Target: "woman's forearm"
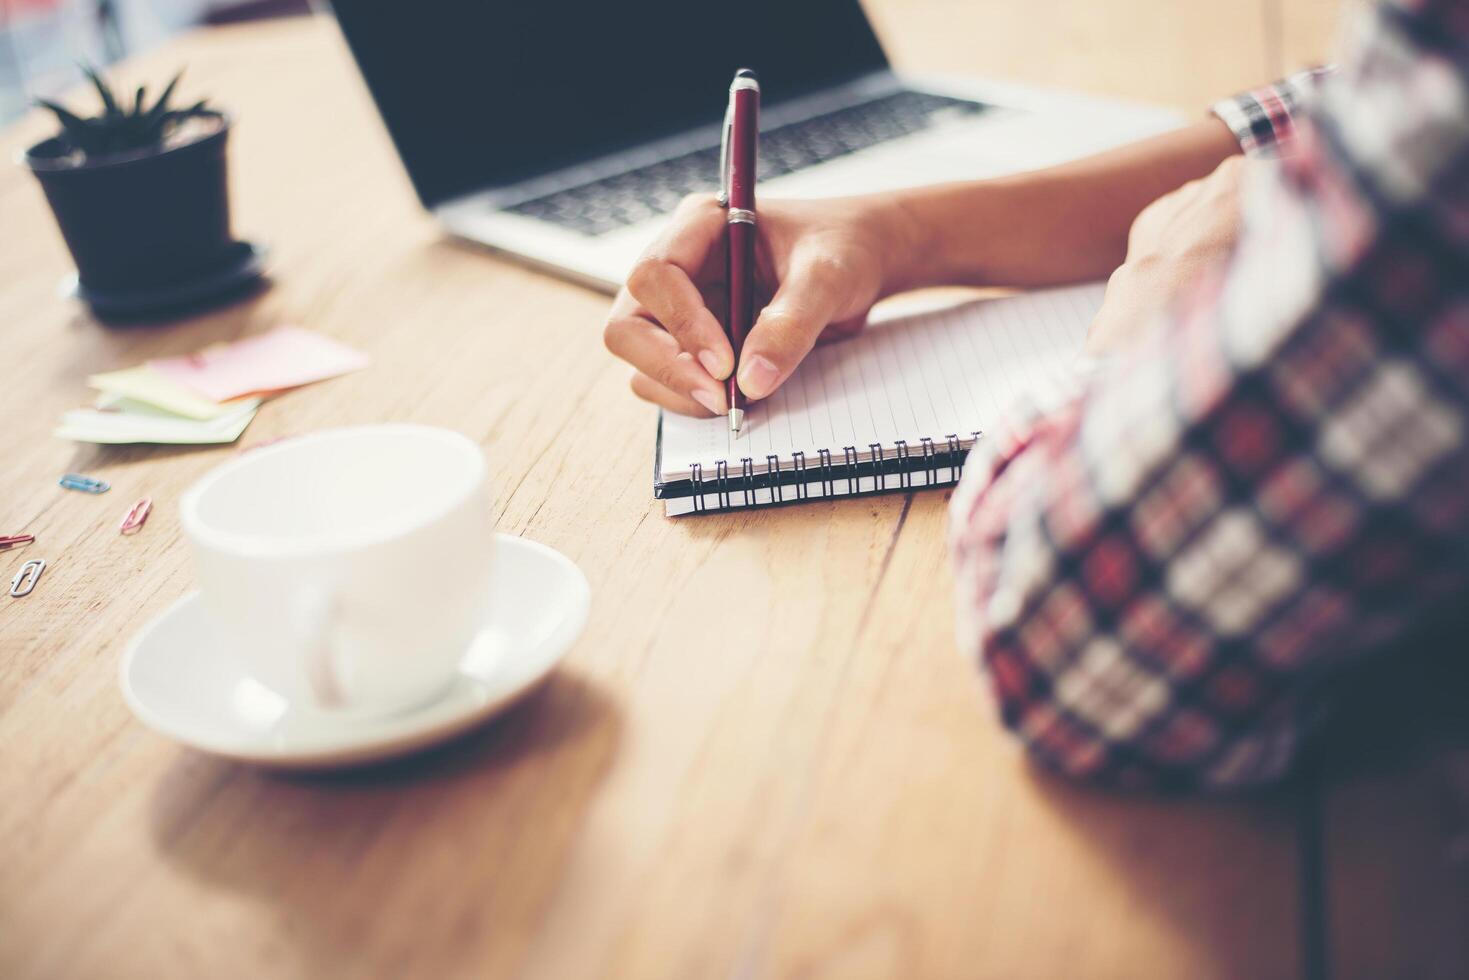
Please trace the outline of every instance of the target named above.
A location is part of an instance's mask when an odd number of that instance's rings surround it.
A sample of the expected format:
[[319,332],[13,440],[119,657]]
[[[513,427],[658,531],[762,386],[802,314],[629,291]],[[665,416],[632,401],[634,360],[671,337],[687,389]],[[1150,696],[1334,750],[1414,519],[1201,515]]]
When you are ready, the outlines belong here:
[[1189,181],[1210,174],[1225,158],[1240,151],[1235,138],[1222,122],[1212,119],[1052,168],[997,179],[929,186],[901,191],[892,196],[889,211],[903,249],[884,292],[927,286],[953,284],[1039,286],[1105,278],[1125,257],[1128,231],[1135,217],[1149,203]]

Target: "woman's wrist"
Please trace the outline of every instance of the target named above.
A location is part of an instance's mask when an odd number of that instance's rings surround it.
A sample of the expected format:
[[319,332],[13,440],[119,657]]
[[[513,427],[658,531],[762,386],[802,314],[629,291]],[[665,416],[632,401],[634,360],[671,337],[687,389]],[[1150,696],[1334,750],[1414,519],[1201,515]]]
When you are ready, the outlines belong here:
[[920,206],[916,197],[929,188],[915,188],[870,195],[865,199],[868,212],[864,219],[876,230],[883,260],[884,274],[880,295],[884,297],[940,283],[947,274],[938,254],[938,243],[942,236],[928,216],[928,209]]
[[1024,232],[1017,222],[1003,221],[1005,186],[998,181],[978,181],[965,183],[924,186],[899,190],[883,195],[883,226],[888,234],[890,273],[885,284],[885,295],[923,287],[990,283],[991,249],[1014,244],[1017,235]]
[[1192,179],[1204,177],[1237,148],[1226,126],[1214,119],[1055,167],[992,179],[917,187],[871,197],[888,244],[884,245],[884,295],[924,286],[959,285],[1037,287],[1104,278],[1124,259],[1131,222],[1147,204]]

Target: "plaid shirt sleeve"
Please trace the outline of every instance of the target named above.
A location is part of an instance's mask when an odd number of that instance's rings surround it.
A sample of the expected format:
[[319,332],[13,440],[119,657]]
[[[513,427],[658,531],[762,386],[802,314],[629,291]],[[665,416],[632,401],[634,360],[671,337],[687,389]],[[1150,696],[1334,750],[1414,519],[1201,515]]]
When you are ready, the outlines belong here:
[[1230,128],[1246,154],[1252,156],[1270,156],[1290,152],[1296,115],[1311,101],[1319,81],[1334,71],[1330,66],[1301,72],[1268,86],[1242,93],[1213,105],[1210,111]]
[[1065,773],[1125,785],[1223,789],[1270,780],[1287,772],[1305,736],[1330,706],[1333,687],[1362,657],[1384,657],[1412,625],[1469,596],[1469,37],[1469,0],[1402,0],[1365,9],[1338,71],[1293,123],[1293,153],[1255,166],[1245,188],[1242,238],[1230,262],[1168,317],[1143,348],[1101,366],[1072,398],[977,444],[950,507],[961,645],[984,663],[1003,721],[1042,762]]

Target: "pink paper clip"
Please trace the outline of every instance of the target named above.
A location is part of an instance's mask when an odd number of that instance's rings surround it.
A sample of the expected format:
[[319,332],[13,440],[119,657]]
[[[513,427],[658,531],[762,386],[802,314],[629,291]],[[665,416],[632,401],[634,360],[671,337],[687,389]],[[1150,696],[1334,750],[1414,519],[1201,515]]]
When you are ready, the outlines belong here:
[[124,535],[131,535],[140,530],[151,512],[152,503],[150,498],[142,498],[130,508],[124,517],[119,527],[120,533]]
[[34,535],[24,534],[18,534],[20,535],[0,536],[0,551],[7,550],[13,547],[33,543],[35,539]]

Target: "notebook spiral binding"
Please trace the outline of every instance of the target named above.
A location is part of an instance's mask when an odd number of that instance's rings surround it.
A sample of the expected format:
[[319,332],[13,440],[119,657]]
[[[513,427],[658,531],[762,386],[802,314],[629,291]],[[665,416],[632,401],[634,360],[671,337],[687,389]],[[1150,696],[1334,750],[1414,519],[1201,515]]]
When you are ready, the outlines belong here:
[[[842,446],[840,463],[830,449],[817,449],[817,459],[813,465],[804,451],[793,451],[788,461],[775,454],[764,455],[765,473],[756,474],[754,457],[740,457],[738,475],[732,475],[729,460],[715,461],[713,479],[706,479],[703,463],[690,464],[692,511],[699,514],[711,510],[707,497],[714,496],[719,510],[793,503],[813,499],[811,485],[820,484],[822,497],[842,497],[943,486],[957,483],[963,472],[962,442],[957,433],[950,433],[938,444],[932,437],[921,437],[916,452],[907,440],[895,440],[890,456],[882,443],[867,443],[870,458],[864,463],[856,446]],[[916,486],[913,475],[918,472],[925,473],[925,483]],[[756,493],[768,489],[771,499],[762,502]],[[976,429],[971,434],[976,441],[983,434]],[[863,479],[871,479],[871,487],[863,489]],[[781,480],[781,474],[791,474],[789,479]]]

